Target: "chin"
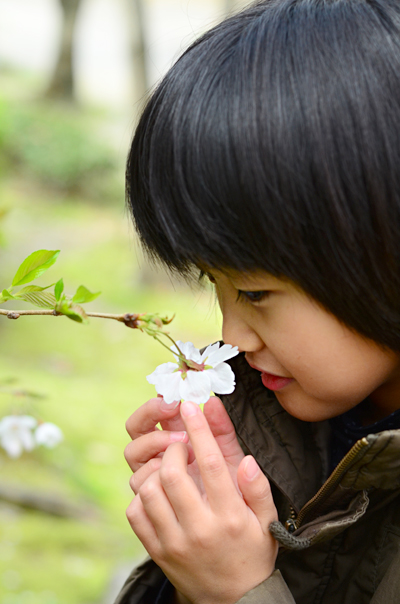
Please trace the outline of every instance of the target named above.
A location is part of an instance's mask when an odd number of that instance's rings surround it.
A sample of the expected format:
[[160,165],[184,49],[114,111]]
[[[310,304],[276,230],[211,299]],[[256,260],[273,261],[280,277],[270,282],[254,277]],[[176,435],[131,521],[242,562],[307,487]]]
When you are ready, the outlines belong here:
[[275,393],[277,399],[281,406],[292,416],[302,421],[309,422],[314,422],[325,421],[346,412],[347,408],[338,410],[337,405],[331,405],[317,400],[311,401],[307,396],[289,397],[284,396],[283,393]]

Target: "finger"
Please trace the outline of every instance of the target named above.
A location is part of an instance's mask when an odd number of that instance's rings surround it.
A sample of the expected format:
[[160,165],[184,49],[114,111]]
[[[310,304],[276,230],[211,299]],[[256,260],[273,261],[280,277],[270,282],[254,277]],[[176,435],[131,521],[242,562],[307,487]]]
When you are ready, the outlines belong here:
[[[180,413],[180,401],[178,401],[173,404],[168,404],[163,400],[161,403],[161,408],[169,412],[174,411],[175,415],[160,420],[160,425],[163,430],[176,431],[180,431],[184,430],[184,425],[181,418]],[[162,395],[157,395],[162,398]]]
[[204,414],[208,422],[210,429],[216,440],[227,463],[238,466],[244,454],[239,444],[233,424],[229,417],[227,412],[220,399],[216,397],[211,397],[208,402],[204,405]]
[[130,486],[134,493],[137,494],[141,486],[150,475],[159,470],[162,462],[162,457],[155,457],[143,466],[132,475],[129,481]]
[[150,555],[153,556],[158,552],[160,548],[158,536],[147,514],[144,509],[142,502],[138,494],[131,502],[126,511],[126,515],[129,523],[132,529],[144,546]]
[[139,493],[143,507],[151,522],[155,530],[160,541],[168,541],[173,539],[174,535],[179,528],[177,517],[171,504],[167,497],[165,492],[161,484],[159,472],[152,474],[143,484],[139,489]]
[[[134,473],[130,478],[129,484],[133,492],[137,494],[141,486],[144,482],[152,473],[156,472],[160,469],[163,457],[162,455],[151,459]],[[192,466],[188,465],[188,473],[195,483],[199,490],[202,489],[202,485],[201,481],[197,475],[193,470]],[[191,464],[194,460],[194,454],[190,445],[187,445],[188,457],[188,464]]]
[[178,432],[158,431],[145,434],[129,443],[126,447],[124,452],[125,458],[132,471],[136,471],[145,464],[152,458],[164,452],[169,445],[174,442],[188,442],[188,436],[186,432]]
[[170,446],[164,454],[159,472],[160,482],[183,529],[192,525],[194,521],[199,521],[199,510],[205,507],[200,493],[195,483],[188,473],[188,447],[179,443]]
[[179,406],[174,408],[174,406],[166,404],[162,397],[157,397],[150,400],[140,407],[130,416],[126,422],[126,429],[131,438],[135,439],[143,435],[156,430],[157,423],[170,419],[179,414]]
[[223,512],[228,507],[236,501],[238,494],[221,451],[212,433],[205,417],[197,405],[190,402],[184,402],[181,406],[181,413],[199,469],[204,485],[205,490],[211,507],[215,512]]
[[269,533],[268,528],[271,522],[278,519],[276,508],[273,499],[269,482],[252,456],[246,456],[242,461],[238,469],[238,484],[247,505],[256,515],[265,534]]
[[[160,423],[162,429],[170,431],[183,431],[185,428],[180,413],[180,407],[179,405],[173,410],[176,414],[175,416],[169,417],[165,419],[161,419],[159,423]],[[162,403],[162,405],[166,405],[166,403]]]

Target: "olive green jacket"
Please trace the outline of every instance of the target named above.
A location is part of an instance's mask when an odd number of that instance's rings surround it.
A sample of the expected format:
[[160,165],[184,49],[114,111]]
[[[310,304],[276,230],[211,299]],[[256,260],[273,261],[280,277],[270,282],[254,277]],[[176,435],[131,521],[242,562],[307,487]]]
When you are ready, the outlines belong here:
[[[290,416],[279,404],[274,395],[262,385],[259,374],[248,366],[242,354],[230,361],[236,375],[237,385],[234,393],[221,398],[233,422],[244,451],[253,455],[271,482],[280,522],[273,523],[269,529],[281,545],[274,574],[241,598],[238,604],[400,604],[400,430],[393,430],[371,435],[358,441],[329,477],[330,429],[328,422],[307,423]],[[114,604],[168,604],[172,601],[168,593],[156,601],[166,577],[153,561],[148,560],[130,575]]]

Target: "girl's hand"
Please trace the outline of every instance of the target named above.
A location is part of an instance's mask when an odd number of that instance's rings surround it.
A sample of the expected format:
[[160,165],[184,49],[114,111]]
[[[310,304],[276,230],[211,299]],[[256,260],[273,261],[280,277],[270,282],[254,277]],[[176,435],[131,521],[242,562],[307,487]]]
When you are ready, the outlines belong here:
[[133,529],[151,556],[162,569],[178,591],[185,595],[191,602],[198,604],[233,604],[247,592],[272,574],[277,553],[277,543],[269,533],[268,526],[277,516],[268,481],[250,455],[242,459],[237,470],[237,487],[232,477],[223,454],[201,410],[191,403],[183,403],[181,410],[181,415],[190,440],[204,487],[204,493],[200,493],[188,470],[188,447],[183,443],[175,443],[168,447],[164,454],[159,471],[151,474],[140,487],[137,495],[127,510],[127,517]]
[[[126,428],[132,440],[125,449],[125,457],[134,474],[130,480],[130,486],[136,494],[140,487],[151,474],[159,470],[165,450],[174,442],[188,443],[188,437],[180,413],[179,405],[175,408],[171,405],[166,405],[161,397],[150,400],[137,410],[126,422]],[[232,477],[236,483],[237,468],[244,455],[237,440],[233,425],[221,401],[216,397],[211,397],[204,407],[204,414],[208,421],[210,429],[218,444],[226,461]],[[188,472],[197,484],[199,490],[203,490],[200,474],[191,446],[189,444]],[[162,431],[157,428],[157,423],[161,423]]]

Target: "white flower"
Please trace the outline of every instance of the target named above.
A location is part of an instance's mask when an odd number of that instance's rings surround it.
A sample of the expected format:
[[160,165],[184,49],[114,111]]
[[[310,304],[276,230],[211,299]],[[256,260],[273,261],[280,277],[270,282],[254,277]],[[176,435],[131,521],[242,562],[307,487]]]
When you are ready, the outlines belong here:
[[210,396],[211,391],[221,394],[228,394],[233,392],[235,387],[235,376],[229,365],[225,361],[238,355],[238,348],[225,344],[220,347],[219,342],[209,346],[202,353],[190,342],[183,343],[178,340],[177,344],[185,359],[180,358],[179,352],[175,346],[170,347],[172,351],[177,357],[178,363],[169,362],[159,365],[153,373],[147,377],[148,382],[155,385],[157,393],[161,394],[168,405],[176,401],[191,401],[198,404],[206,403]]
[[35,442],[32,431],[37,426],[37,422],[32,416],[20,416],[12,415],[10,416],[5,416],[0,422],[0,444],[5,450],[10,457],[15,458],[19,457],[24,450],[31,451],[35,446]]
[[43,445],[49,448],[53,448],[59,444],[63,439],[63,434],[60,428],[54,424],[49,422],[39,424],[35,432],[35,440],[38,445]]

